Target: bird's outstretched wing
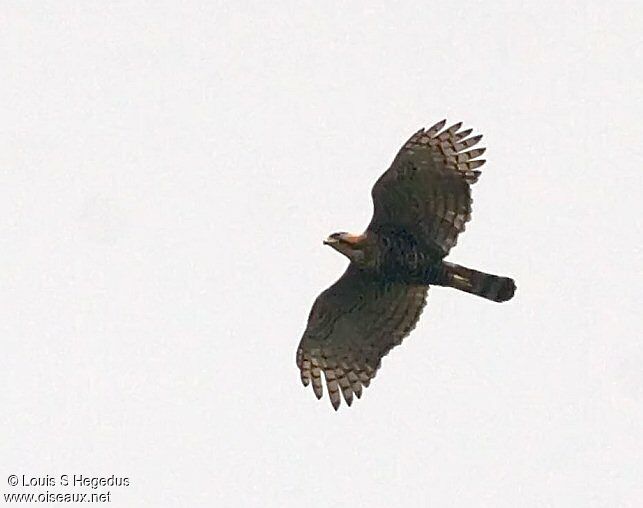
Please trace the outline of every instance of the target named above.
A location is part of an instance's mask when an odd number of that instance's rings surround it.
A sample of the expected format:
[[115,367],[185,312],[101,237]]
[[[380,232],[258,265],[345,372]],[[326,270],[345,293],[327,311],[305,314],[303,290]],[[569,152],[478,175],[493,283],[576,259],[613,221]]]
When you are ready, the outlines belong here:
[[457,237],[465,228],[465,224],[471,217],[470,185],[476,182],[480,174],[476,169],[483,165],[485,161],[477,158],[485,152],[484,148],[468,150],[479,142],[481,135],[470,137],[471,129],[460,131],[461,122],[443,130],[445,119],[427,130],[422,129],[416,133],[404,144],[390,167],[378,180],[372,190],[374,213],[368,229],[374,231],[386,228],[403,229],[412,234],[428,253],[438,258],[444,257],[456,243]]
[[351,264],[339,280],[318,296],[310,313],[307,326],[297,351],[297,364],[301,372],[301,380],[305,386],[312,382],[314,392],[318,399],[323,395],[322,377],[323,372],[331,401],[336,410],[340,404],[340,389],[347,404],[351,404],[354,393],[359,399],[363,387],[367,387],[381,364],[381,359],[413,329],[424,307],[428,286],[410,285],[386,282],[368,272],[362,271]]

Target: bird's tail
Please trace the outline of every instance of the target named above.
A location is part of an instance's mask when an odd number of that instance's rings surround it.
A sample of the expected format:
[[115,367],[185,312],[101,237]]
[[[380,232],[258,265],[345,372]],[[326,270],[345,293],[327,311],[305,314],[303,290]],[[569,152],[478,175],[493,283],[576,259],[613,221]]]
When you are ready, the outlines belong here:
[[455,264],[443,262],[443,276],[439,284],[451,287],[497,302],[503,302],[512,298],[514,294],[516,287],[514,280],[510,278],[493,275],[471,269]]

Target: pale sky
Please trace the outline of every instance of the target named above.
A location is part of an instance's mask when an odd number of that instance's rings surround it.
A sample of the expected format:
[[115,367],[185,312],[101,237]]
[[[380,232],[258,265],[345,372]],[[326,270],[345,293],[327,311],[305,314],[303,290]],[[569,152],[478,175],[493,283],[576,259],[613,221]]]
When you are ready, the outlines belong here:
[[[0,11],[0,381],[0,493],[112,492],[110,506],[387,507],[638,506],[643,496],[643,382],[641,238],[642,43],[643,9],[640,2],[235,2],[67,2],[3,2]],[[376,379],[352,407],[335,410],[301,385],[294,354],[314,298],[342,273],[347,260],[321,242],[332,231],[362,232],[373,212],[369,189],[410,134],[444,117],[483,132],[487,163],[474,191],[474,218],[447,260],[516,279],[519,291],[510,303],[496,304],[451,289],[433,288],[416,331],[386,357]],[[8,476],[74,475],[129,477],[128,488],[10,487]]]

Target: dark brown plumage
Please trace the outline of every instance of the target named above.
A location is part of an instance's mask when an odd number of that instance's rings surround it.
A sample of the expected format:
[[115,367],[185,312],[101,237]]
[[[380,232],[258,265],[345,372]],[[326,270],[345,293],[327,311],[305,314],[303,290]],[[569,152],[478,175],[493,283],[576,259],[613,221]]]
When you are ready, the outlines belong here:
[[484,160],[479,159],[485,148],[472,148],[483,136],[468,137],[472,129],[460,131],[461,122],[443,130],[444,120],[426,130],[417,131],[402,147],[390,167],[377,181],[372,190],[374,213],[366,232],[361,235],[334,233],[324,242],[348,257],[351,263],[338,281],[318,296],[310,313],[307,326],[297,351],[297,362],[304,385],[312,384],[317,399],[323,396],[323,373],[332,405],[336,410],[341,403],[340,391],[349,406],[354,395],[359,398],[379,369],[382,358],[414,328],[424,307],[429,285],[448,286],[498,302],[506,301],[514,295],[515,285],[512,279],[488,274],[443,261],[471,217],[470,185],[477,182]]

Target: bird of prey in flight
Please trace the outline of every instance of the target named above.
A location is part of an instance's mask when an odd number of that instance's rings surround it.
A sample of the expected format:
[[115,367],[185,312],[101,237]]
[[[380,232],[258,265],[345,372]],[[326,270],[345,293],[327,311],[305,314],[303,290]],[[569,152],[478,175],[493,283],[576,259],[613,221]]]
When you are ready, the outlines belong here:
[[315,300],[309,316],[307,326],[297,350],[296,359],[304,386],[311,385],[318,400],[323,396],[322,371],[333,408],[338,409],[341,400],[340,392],[348,405],[368,387],[380,366],[382,358],[408,335],[415,326],[425,304],[426,295],[430,285],[452,287],[499,303],[512,299],[516,286],[511,278],[492,275],[444,261],[471,216],[471,187],[478,179],[485,160],[479,159],[485,148],[472,148],[481,140],[481,135],[469,137],[471,129],[461,130],[462,122],[443,130],[445,119],[428,129],[420,129],[403,145],[387,171],[382,174],[372,189],[374,212],[366,231],[358,235],[341,232],[330,235],[324,242],[351,260],[344,274]]

